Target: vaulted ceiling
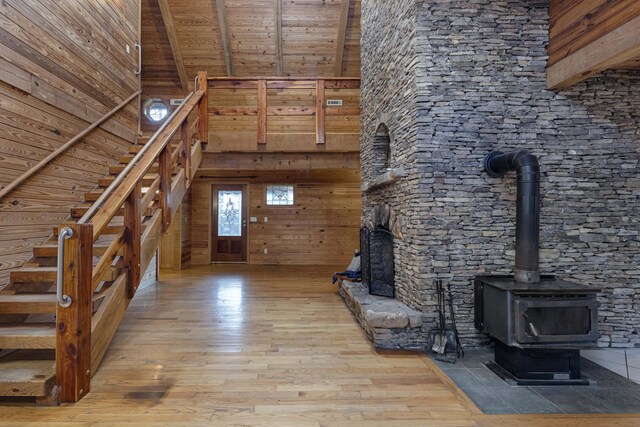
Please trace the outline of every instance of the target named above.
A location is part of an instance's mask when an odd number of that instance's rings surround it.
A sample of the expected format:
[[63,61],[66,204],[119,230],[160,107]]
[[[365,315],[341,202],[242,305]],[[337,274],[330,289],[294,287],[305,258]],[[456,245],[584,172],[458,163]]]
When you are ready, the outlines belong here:
[[212,76],[359,76],[360,64],[360,0],[142,0],[143,83],[146,88],[153,87],[155,91],[178,92],[193,80],[198,70],[206,70]]

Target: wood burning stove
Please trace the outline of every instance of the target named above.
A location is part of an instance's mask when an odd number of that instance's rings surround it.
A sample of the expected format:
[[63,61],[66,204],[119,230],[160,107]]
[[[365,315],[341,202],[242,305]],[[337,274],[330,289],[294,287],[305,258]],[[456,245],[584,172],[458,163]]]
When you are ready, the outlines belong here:
[[477,276],[474,283],[475,311],[475,327],[495,339],[495,363],[488,364],[490,368],[505,379],[512,379],[518,384],[589,384],[580,375],[580,364],[579,349],[592,345],[598,338],[596,288],[560,279],[550,275],[540,275],[538,269],[539,211],[539,185],[540,177],[537,159],[525,150],[511,153],[492,152],[485,160],[485,170],[492,176],[501,176],[510,170],[516,170],[518,179],[516,217],[516,267],[514,276]]
[[537,347],[541,344],[555,344],[568,345],[594,341],[598,339],[596,289],[559,279],[553,276],[541,276],[541,281],[534,285],[515,281],[513,276],[477,276],[475,282],[475,323],[477,328],[508,345],[523,348]]

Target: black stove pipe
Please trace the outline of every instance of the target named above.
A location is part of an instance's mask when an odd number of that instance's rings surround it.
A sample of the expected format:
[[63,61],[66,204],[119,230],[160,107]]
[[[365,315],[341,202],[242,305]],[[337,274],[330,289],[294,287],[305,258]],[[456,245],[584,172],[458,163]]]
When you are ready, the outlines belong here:
[[524,150],[505,153],[496,150],[485,157],[484,164],[485,171],[492,177],[500,177],[515,169],[517,176],[516,230],[515,280],[519,282],[534,283],[540,282],[539,265],[539,232],[540,210],[540,170],[537,157]]

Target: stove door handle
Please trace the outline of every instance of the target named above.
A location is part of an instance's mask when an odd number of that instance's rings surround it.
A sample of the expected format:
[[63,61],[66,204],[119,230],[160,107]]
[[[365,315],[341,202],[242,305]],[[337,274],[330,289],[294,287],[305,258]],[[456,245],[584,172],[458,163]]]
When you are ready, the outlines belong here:
[[533,336],[537,338],[539,337],[539,333],[537,329],[533,324],[534,323],[529,322],[528,324],[530,331]]
[[529,329],[530,333],[533,337],[538,338],[539,336],[539,332],[532,322],[530,322],[528,316],[525,314],[524,316],[527,321],[527,323],[526,323]]

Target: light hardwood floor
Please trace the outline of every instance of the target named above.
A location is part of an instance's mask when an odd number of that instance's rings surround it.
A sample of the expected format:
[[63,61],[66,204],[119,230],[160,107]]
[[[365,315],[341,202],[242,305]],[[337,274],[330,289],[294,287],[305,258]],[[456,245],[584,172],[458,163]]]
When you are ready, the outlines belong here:
[[639,416],[591,415],[563,416],[485,416],[423,355],[413,353],[375,352],[331,284],[332,267],[257,267],[219,265],[166,274],[158,285],[141,291],[133,301],[99,371],[93,380],[91,393],[79,403],[55,408],[39,408],[11,402],[0,403],[0,425],[55,425],[169,425],[362,426],[605,426],[640,425]]

